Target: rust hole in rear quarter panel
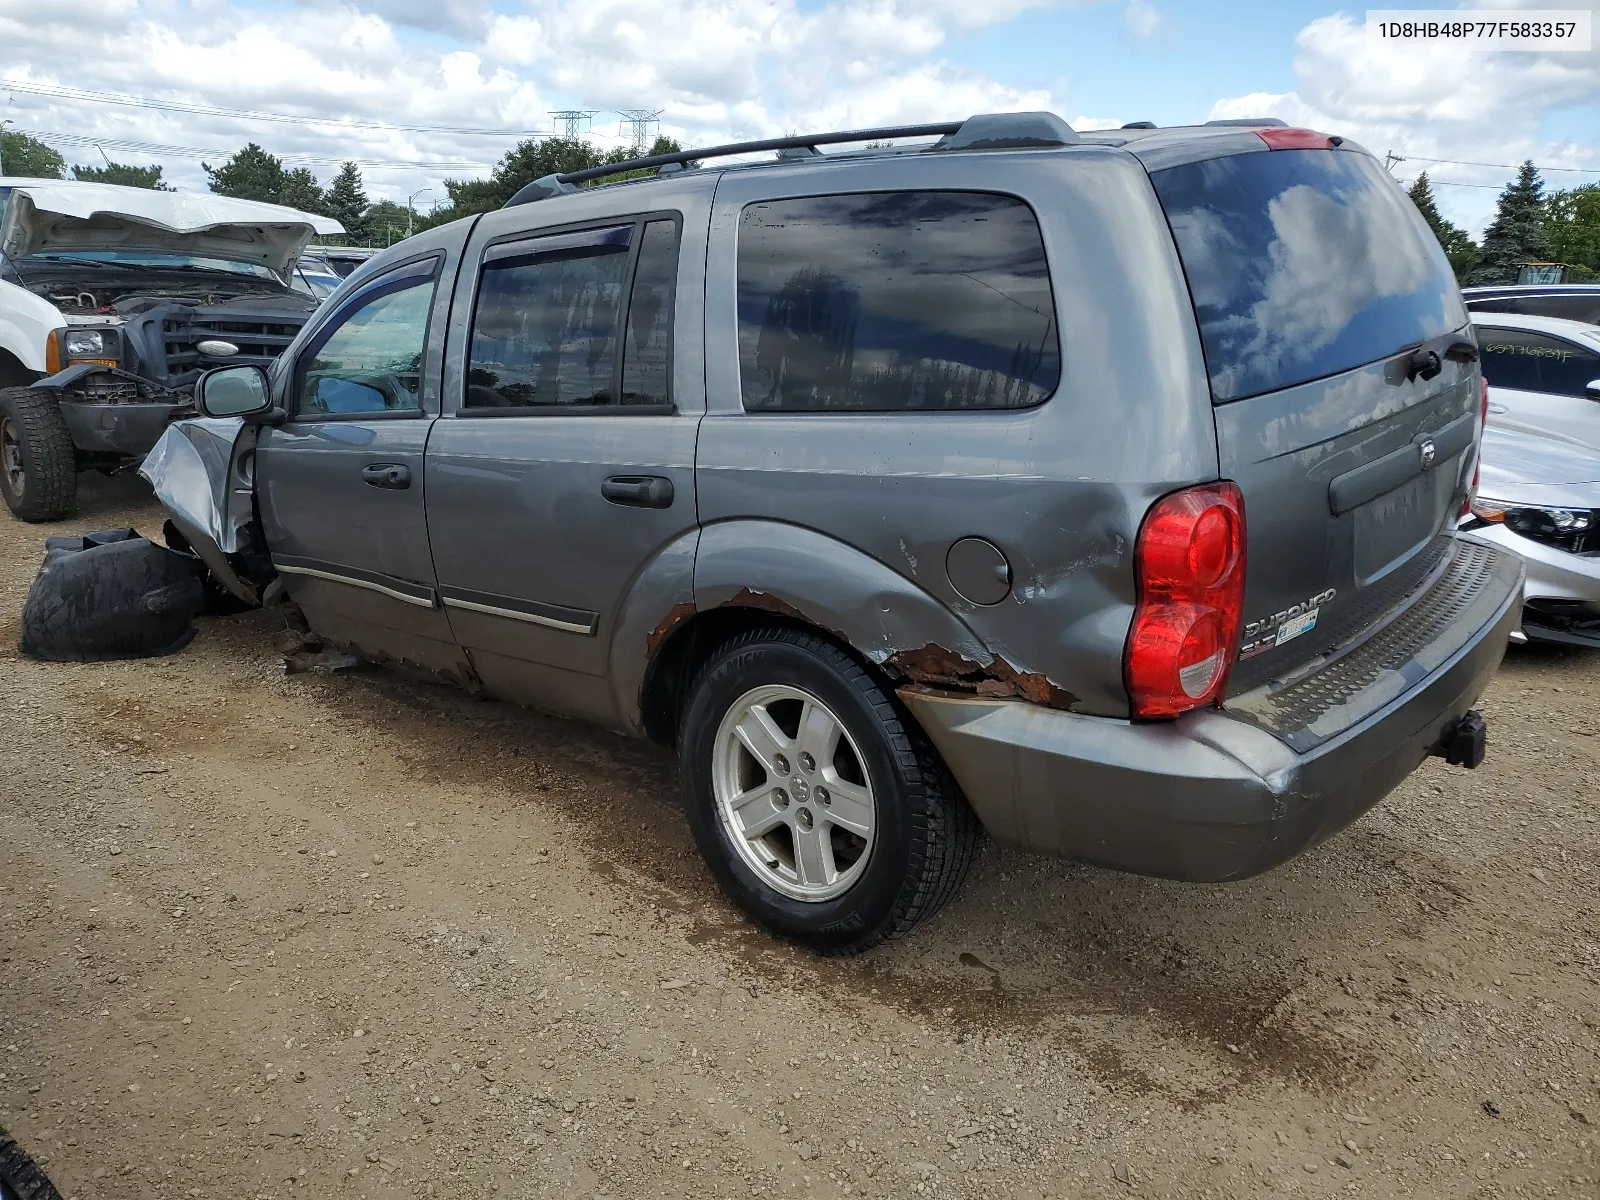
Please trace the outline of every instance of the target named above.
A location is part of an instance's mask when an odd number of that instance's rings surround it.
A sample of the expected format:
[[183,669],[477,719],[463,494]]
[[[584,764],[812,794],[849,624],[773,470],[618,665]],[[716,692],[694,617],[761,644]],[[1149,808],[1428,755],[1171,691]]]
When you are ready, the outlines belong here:
[[990,698],[1022,698],[1039,705],[1069,710],[1078,700],[1074,694],[1054,684],[1041,672],[1022,672],[998,654],[985,666],[936,644],[930,643],[918,649],[895,652],[885,663],[886,667],[918,685]]

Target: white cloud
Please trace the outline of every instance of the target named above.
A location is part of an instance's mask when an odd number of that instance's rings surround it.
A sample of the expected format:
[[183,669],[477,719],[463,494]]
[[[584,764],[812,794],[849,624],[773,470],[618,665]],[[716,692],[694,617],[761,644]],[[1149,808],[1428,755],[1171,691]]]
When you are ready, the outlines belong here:
[[[1311,22],[1297,35],[1295,63],[1296,89],[1285,94],[1256,93],[1220,100],[1212,107],[1211,118],[1277,116],[1291,123],[1351,137],[1379,155],[1392,152],[1405,159],[1394,170],[1405,180],[1425,169],[1438,186],[1435,195],[1448,214],[1478,233],[1492,214],[1496,188],[1512,174],[1511,165],[1529,158],[1546,168],[1600,168],[1600,146],[1552,140],[1541,134],[1541,119],[1552,110],[1600,102],[1600,53],[1470,53],[1439,44],[1415,43],[1384,45],[1368,41],[1361,21],[1340,13]],[[1548,170],[1545,182],[1561,188],[1600,180],[1600,174]],[[1462,163],[1506,164],[1477,168]]]
[[[229,0],[55,0],[52,21],[38,20],[37,0],[0,0],[0,114],[31,130],[230,152],[251,139],[282,156],[458,164],[451,167],[365,169],[369,193],[398,199],[425,185],[442,198],[442,178],[479,176],[518,139],[472,131],[549,129],[548,110],[576,105],[601,111],[592,134],[602,145],[621,137],[612,109],[662,108],[661,127],[692,144],[816,129],[923,122],[1003,109],[1059,108],[1049,90],[1018,87],[948,63],[950,37],[1045,6],[1076,6],[1088,0],[832,0],[820,9],[801,9],[799,0],[524,0],[520,11],[491,11],[485,0],[297,0],[272,8]],[[4,80],[114,92],[202,106],[462,130],[449,133],[307,122],[269,123],[50,98],[4,88]],[[113,148],[114,160],[164,163],[169,177],[185,188],[205,187],[198,159]],[[62,147],[70,163],[99,161],[93,147]],[[330,161],[312,167],[326,181],[336,168]]]
[[1124,29],[1131,36],[1137,39],[1147,39],[1153,36],[1161,26],[1163,19],[1161,12],[1148,0],[1128,0],[1124,15]]

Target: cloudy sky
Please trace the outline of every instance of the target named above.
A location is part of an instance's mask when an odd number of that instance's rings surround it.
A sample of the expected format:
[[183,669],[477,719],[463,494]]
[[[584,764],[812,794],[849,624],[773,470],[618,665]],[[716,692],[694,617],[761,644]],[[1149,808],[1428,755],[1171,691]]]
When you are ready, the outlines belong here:
[[1462,54],[1444,49],[1369,46],[1363,30],[1364,9],[1337,9],[1319,0],[700,0],[50,0],[0,0],[0,118],[54,142],[71,163],[160,162],[179,187],[202,190],[201,152],[214,162],[250,139],[327,180],[342,159],[361,161],[370,194],[403,200],[420,188],[419,209],[443,197],[442,178],[479,176],[521,136],[552,128],[551,109],[593,109],[591,138],[607,147],[622,140],[618,109],[660,110],[660,128],[691,145],[803,131],[951,119],[984,110],[1051,109],[1079,125],[1196,123],[1212,117],[1270,115],[1355,138],[1376,152],[1404,156],[1394,171],[1404,180],[1427,168],[1446,211],[1477,231],[1512,163],[1531,157],[1556,187],[1600,180],[1600,54]]

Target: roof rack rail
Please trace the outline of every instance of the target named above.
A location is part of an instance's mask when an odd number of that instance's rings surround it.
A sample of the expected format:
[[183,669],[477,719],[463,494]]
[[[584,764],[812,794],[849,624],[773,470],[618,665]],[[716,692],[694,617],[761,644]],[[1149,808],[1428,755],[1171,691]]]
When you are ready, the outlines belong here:
[[1254,127],[1266,126],[1273,127],[1287,127],[1287,122],[1281,119],[1273,117],[1218,119],[1205,121],[1206,126],[1221,126]]
[[1076,144],[1080,140],[1069,124],[1051,112],[979,114],[960,122],[898,126],[766,139],[654,155],[543,177],[524,186],[506,202],[506,208],[578,191],[576,185],[616,174],[655,167],[666,173],[706,159],[770,150],[779,152],[779,160],[794,162],[819,157],[817,146],[912,137],[940,137],[932,150],[993,149]]

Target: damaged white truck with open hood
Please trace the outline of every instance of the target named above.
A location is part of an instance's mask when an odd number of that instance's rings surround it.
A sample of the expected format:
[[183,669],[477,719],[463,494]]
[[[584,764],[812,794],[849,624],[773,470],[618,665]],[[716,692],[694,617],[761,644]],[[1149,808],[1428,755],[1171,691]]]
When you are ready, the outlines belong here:
[[318,303],[290,287],[296,263],[312,236],[343,233],[338,221],[280,206],[207,194],[157,191],[85,182],[0,177],[0,493],[16,518],[41,522],[69,515],[75,507],[77,472],[88,469],[110,470],[141,460],[172,421],[194,415],[193,384],[205,368],[233,364],[267,365],[289,344]]

